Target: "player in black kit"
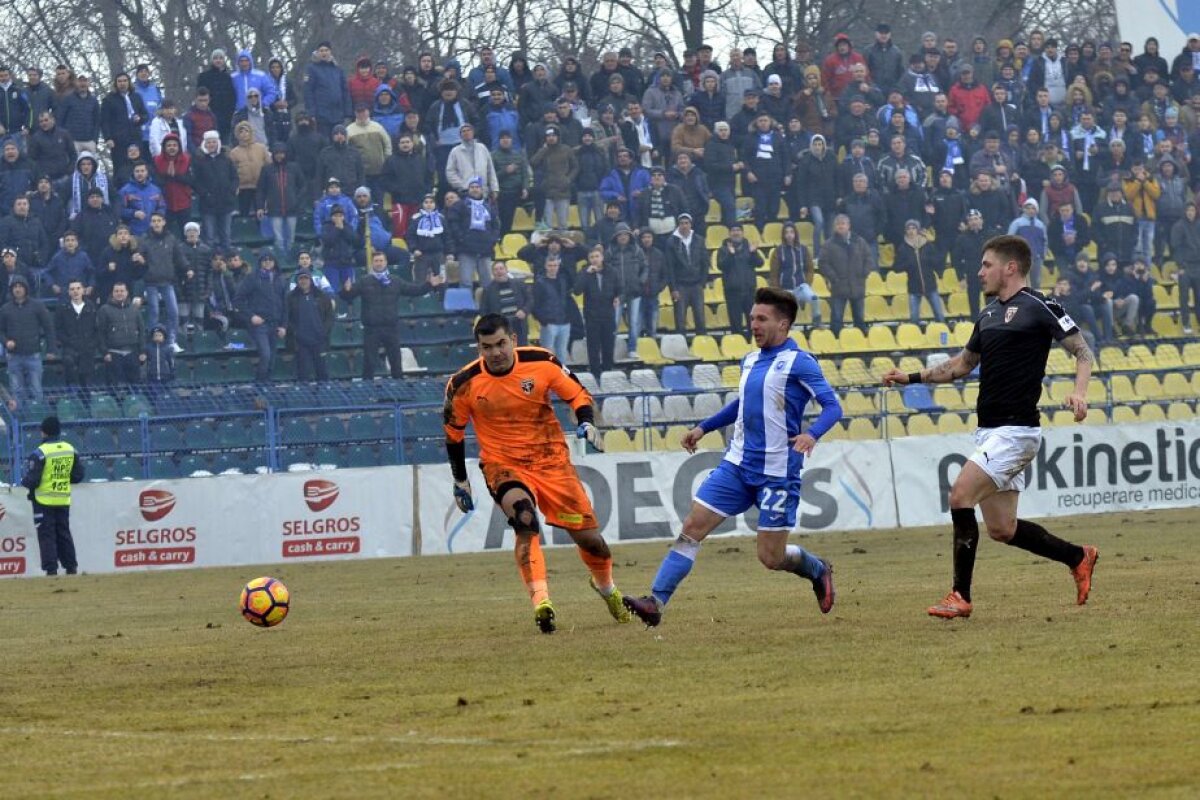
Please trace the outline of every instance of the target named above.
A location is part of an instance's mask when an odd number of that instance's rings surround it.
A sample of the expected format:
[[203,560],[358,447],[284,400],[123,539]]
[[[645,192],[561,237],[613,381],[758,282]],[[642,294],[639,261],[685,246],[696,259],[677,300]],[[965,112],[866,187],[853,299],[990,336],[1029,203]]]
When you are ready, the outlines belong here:
[[1041,435],[1038,407],[1049,349],[1056,340],[1076,358],[1075,386],[1064,402],[1078,423],[1087,416],[1086,393],[1094,358],[1076,324],[1057,302],[1026,286],[1032,260],[1029,245],[1020,237],[1004,235],[990,239],[985,246],[979,274],[984,294],[994,299],[981,311],[969,342],[958,355],[935,366],[908,375],[892,368],[882,379],[887,386],[921,383],[945,383],[964,377],[980,365],[980,381],[977,410],[979,429],[975,432],[976,449],[959,474],[948,496],[954,531],[954,584],[951,591],[927,613],[942,618],[969,617],[972,611],[970,588],[979,534],[974,508],[980,506],[989,537],[1069,566],[1076,584],[1078,605],[1086,603],[1098,554],[1096,547],[1065,542],[1036,523],[1016,517],[1019,495],[1025,484],[1024,470],[1040,449]]

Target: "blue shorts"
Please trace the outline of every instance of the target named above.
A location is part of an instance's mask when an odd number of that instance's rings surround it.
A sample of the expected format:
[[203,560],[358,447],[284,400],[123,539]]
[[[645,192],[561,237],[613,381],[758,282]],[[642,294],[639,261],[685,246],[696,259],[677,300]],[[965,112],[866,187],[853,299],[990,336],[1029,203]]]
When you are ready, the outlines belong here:
[[736,516],[755,505],[760,511],[757,530],[790,532],[796,525],[802,482],[800,477],[780,477],[763,475],[722,460],[703,482],[694,497],[697,503],[724,517]]

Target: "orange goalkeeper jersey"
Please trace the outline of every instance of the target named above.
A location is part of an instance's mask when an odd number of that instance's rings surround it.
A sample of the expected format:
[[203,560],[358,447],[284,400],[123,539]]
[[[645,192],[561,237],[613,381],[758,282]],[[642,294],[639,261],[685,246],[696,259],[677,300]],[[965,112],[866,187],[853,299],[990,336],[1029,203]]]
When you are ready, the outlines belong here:
[[494,375],[488,372],[482,359],[476,359],[451,377],[446,386],[444,410],[444,430],[449,441],[463,441],[468,422],[473,422],[480,448],[480,461],[491,464],[528,465],[569,461],[569,454],[561,427],[551,405],[550,393],[554,392],[574,409],[593,404],[592,398],[571,372],[548,350],[538,347],[518,347],[514,349],[515,364],[506,375]]

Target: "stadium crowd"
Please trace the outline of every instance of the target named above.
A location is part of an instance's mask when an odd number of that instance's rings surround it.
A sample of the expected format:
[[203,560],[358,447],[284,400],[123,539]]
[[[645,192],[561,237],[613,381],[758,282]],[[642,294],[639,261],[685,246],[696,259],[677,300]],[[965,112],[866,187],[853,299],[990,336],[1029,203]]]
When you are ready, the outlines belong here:
[[[952,264],[978,313],[978,266],[985,239],[1005,231],[1027,238],[1035,254],[1034,287],[1046,258],[1058,268],[1053,292],[1099,344],[1147,330],[1155,309],[1154,280],[1168,255],[1178,268],[1185,333],[1200,290],[1200,225],[1193,200],[1192,153],[1200,150],[1200,33],[1179,54],[1160,54],[1158,43],[1062,42],[1038,30],[1021,40],[959,42],[927,32],[907,55],[881,23],[868,44],[839,33],[827,47],[777,44],[761,62],[754,48],[685,51],[678,66],[661,53],[639,65],[630,49],[607,53],[591,75],[572,54],[550,65],[480,47],[470,68],[424,51],[404,67],[363,56],[347,72],[323,42],[294,81],[283,60],[215,50],[187,99],[163,96],[149,64],[115,76],[106,91],[60,64],[51,77],[29,65],[22,84],[9,66],[0,67],[0,251],[6,290],[0,320],[12,394],[40,399],[43,351],[61,359],[68,385],[87,385],[102,364],[108,382],[168,381],[190,330],[245,327],[259,355],[258,380],[267,380],[280,342],[293,351],[299,379],[322,378],[333,322],[359,300],[369,378],[381,346],[399,376],[398,296],[478,286],[477,308],[511,316],[523,341],[534,318],[543,343],[565,359],[570,341],[586,337],[592,371],[611,369],[620,322],[628,325],[630,347],[659,330],[659,295],[669,291],[676,330],[705,331],[704,288],[719,273],[732,329],[744,329],[760,268],[812,310],[812,323],[841,330],[847,305],[854,324],[866,331],[865,285],[888,248],[892,270],[906,273],[912,321],[919,321],[924,298],[938,321],[946,317],[937,279]],[[538,228],[516,255],[530,270],[519,275],[495,254],[519,213],[533,214]],[[236,246],[235,222],[273,242],[251,256]],[[719,222],[729,233],[711,243],[706,229]],[[414,283],[395,275],[396,266],[411,268]],[[779,238],[758,249],[775,222]]]

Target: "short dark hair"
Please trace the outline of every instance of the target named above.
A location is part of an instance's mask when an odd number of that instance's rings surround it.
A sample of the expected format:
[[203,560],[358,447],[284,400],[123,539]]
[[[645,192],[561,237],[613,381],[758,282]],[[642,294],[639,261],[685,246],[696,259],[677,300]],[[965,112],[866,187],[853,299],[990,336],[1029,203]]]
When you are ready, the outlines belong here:
[[990,250],[1005,261],[1013,260],[1017,262],[1021,274],[1026,277],[1031,270],[1032,254],[1030,246],[1024,238],[1014,235],[1001,235],[992,238],[987,241],[984,248],[985,252]]
[[61,423],[57,416],[52,415],[44,418],[41,423],[40,427],[43,434],[50,437],[55,437],[61,435]]
[[794,324],[798,311],[798,303],[795,297],[789,292],[781,288],[768,286],[757,288],[754,297],[754,303],[772,306],[782,315],[788,319],[789,325]]
[[512,332],[508,319],[502,314],[496,313],[490,313],[481,316],[474,326],[473,332],[477,341],[480,336],[488,336],[502,331],[506,333]]

